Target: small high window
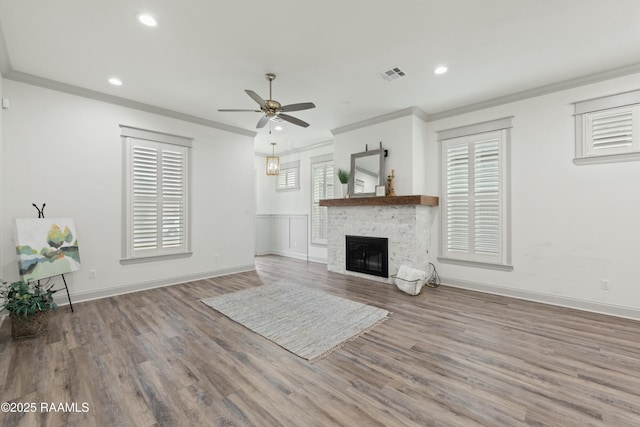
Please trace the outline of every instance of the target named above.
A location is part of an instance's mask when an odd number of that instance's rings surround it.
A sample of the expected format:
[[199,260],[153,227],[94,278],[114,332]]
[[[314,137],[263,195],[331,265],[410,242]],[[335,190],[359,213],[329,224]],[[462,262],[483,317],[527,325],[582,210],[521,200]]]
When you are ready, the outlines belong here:
[[294,162],[282,163],[280,166],[280,172],[276,179],[276,191],[282,191],[289,190],[300,189],[300,183],[299,179],[300,171],[300,164],[299,160]]
[[576,128],[575,155],[574,163],[580,164],[618,162],[633,160],[640,160],[640,91],[634,91],[575,103],[575,124]]

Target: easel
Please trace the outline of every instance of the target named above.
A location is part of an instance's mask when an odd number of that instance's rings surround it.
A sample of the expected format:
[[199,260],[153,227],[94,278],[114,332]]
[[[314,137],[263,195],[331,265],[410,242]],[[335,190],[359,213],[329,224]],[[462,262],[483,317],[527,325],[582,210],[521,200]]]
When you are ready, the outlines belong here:
[[[62,278],[65,288],[72,313],[74,312],[67,284],[65,279],[64,274],[59,274]],[[31,204],[35,207],[38,212],[38,218],[44,218],[44,209],[47,203],[43,203],[42,208],[38,208],[38,207],[35,203]],[[62,289],[57,289],[59,290],[54,290],[54,292],[56,292]],[[39,279],[38,282],[39,284]]]

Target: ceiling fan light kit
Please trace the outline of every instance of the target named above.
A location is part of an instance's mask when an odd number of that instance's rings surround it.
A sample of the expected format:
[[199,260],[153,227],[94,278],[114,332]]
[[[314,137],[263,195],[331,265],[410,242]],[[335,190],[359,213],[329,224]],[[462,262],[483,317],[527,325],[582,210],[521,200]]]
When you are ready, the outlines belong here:
[[219,109],[220,112],[261,112],[265,115],[257,122],[256,128],[263,128],[270,120],[275,121],[285,121],[305,128],[309,126],[309,123],[292,116],[283,113],[287,112],[300,111],[315,108],[315,105],[311,102],[292,104],[282,106],[278,101],[272,99],[272,83],[276,76],[274,73],[268,73],[264,76],[269,82],[269,99],[265,100],[252,90],[244,90],[259,106],[260,110],[242,109]]

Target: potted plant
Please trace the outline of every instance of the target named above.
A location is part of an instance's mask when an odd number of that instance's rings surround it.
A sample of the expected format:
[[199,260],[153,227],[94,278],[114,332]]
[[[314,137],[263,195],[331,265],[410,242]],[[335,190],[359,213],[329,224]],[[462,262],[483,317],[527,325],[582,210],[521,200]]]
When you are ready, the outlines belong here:
[[53,284],[46,286],[41,285],[39,281],[35,282],[31,282],[18,281],[10,284],[3,282],[0,286],[0,297],[2,300],[0,307],[6,309],[9,313],[11,321],[12,337],[16,339],[34,337],[46,332],[48,324],[49,315],[51,310],[58,307],[53,300]]
[[344,169],[338,169],[337,175],[339,180],[341,184],[342,192],[343,197],[346,198],[348,197],[348,187],[349,175],[349,171],[348,171]]

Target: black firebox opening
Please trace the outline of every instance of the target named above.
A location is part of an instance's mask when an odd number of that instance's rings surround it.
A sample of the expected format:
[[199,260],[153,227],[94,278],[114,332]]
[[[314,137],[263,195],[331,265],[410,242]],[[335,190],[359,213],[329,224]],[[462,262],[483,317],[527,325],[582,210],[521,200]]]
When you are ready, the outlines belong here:
[[388,278],[388,238],[378,238],[346,235],[346,270]]

